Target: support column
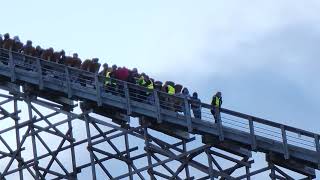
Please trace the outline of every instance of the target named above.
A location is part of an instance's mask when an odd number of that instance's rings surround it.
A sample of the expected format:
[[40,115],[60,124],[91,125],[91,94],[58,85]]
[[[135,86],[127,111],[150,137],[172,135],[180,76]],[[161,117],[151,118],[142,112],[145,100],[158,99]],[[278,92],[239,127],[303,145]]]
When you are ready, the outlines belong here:
[[[77,173],[76,159],[75,155],[74,142],[72,141],[70,142],[71,148],[70,147],[71,153],[72,163],[73,173],[72,178],[77,179],[77,175],[78,171]],[[70,115],[68,115],[68,120],[69,120],[71,121],[68,121],[68,127],[70,131],[69,137],[72,139],[73,139],[73,132],[72,121],[70,117]]]
[[125,140],[126,154],[126,158],[127,158],[129,162],[127,162],[128,168],[128,170],[130,174],[129,179],[132,180],[133,180],[132,170],[131,166],[133,162],[131,161],[130,156],[130,152],[129,150],[130,146],[127,132],[124,136]]
[[151,180],[155,180],[155,178],[153,174],[152,161],[150,152],[149,148],[149,144],[148,131],[146,127],[144,127],[144,134],[145,146],[145,150],[147,154],[148,162],[148,170],[147,170]]
[[[192,179],[190,177],[190,173],[188,163],[188,161],[185,166],[186,178],[187,180]],[[183,152],[186,153],[187,152],[186,141],[185,139],[182,140],[183,146]]]
[[39,165],[37,150],[35,134],[35,132],[33,124],[34,118],[33,119],[32,108],[31,103],[30,96],[27,97],[28,113],[30,122],[29,126],[31,130],[32,146],[33,150],[34,162],[35,176],[36,174],[35,179],[38,180],[39,180],[41,175],[39,169],[38,165]]
[[[19,147],[20,141],[20,130],[19,132],[20,128],[18,126],[19,122],[17,121],[19,121],[18,112],[18,102],[15,98],[14,103],[14,113],[16,113],[16,118],[14,119],[15,123],[15,128],[16,138],[16,142],[17,148]],[[25,179],[23,177],[23,172],[22,163],[23,162],[19,161],[18,165],[19,171],[19,176],[20,180],[21,180]],[[19,152],[17,156],[20,160],[21,159],[21,152]],[[18,149],[16,150],[18,151]]]
[[92,179],[94,180],[98,179],[96,177],[96,173],[94,156],[93,152],[91,148],[92,148],[92,142],[90,130],[89,121],[88,115],[83,116],[85,117],[86,129],[86,130],[88,141],[88,146],[87,148],[90,153],[91,166],[92,172]]

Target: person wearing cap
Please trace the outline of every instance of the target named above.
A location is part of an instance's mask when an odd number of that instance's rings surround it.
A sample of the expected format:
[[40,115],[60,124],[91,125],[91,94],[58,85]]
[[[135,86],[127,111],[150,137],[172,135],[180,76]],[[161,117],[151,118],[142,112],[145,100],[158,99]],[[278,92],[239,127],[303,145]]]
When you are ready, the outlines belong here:
[[217,109],[219,110],[220,109],[223,102],[222,99],[222,93],[220,92],[218,92],[213,96],[211,104],[212,106],[211,112],[214,117],[215,121],[216,124],[217,122],[217,113],[220,113],[216,111],[218,110]]
[[198,97],[198,93],[196,92],[194,92],[191,98],[191,108],[193,112],[194,117],[198,119],[201,119],[201,101]]

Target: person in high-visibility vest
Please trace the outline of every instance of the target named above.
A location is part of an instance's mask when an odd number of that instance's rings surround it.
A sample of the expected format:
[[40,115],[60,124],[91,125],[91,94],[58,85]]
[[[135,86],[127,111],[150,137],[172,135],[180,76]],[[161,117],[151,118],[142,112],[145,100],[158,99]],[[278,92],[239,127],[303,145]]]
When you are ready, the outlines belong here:
[[211,112],[214,117],[215,121],[216,124],[217,122],[217,113],[219,112],[216,112],[217,107],[219,109],[220,109],[223,101],[222,100],[222,93],[220,92],[218,92],[213,96],[211,104],[212,106]]
[[174,95],[175,93],[175,87],[170,84],[167,84],[167,93],[171,95]]
[[136,82],[137,84],[141,86],[145,86],[146,85],[146,81],[145,80],[146,76],[145,73],[142,73],[138,78]]
[[146,87],[149,91],[146,93],[147,97],[147,102],[150,104],[154,104],[154,97],[153,93],[154,87],[154,83],[152,79],[147,79],[146,81],[146,85],[145,85]]

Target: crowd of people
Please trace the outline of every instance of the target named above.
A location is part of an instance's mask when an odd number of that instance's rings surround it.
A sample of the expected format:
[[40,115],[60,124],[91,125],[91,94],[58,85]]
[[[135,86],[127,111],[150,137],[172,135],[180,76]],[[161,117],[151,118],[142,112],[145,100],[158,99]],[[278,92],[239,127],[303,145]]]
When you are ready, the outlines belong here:
[[[106,86],[111,86],[116,84],[112,79],[124,81],[144,87],[150,90],[156,90],[167,93],[170,95],[174,95],[182,98],[186,98],[190,101],[191,109],[193,112],[195,118],[201,119],[201,101],[198,97],[198,93],[195,92],[190,96],[188,88],[182,86],[182,85],[175,83],[171,81],[167,81],[164,83],[155,80],[144,73],[139,73],[137,68],[129,69],[125,67],[117,67],[117,65],[112,65],[111,67],[106,63],[102,65],[102,69],[103,70],[99,71],[101,65],[98,58],[87,59],[83,61],[79,58],[77,53],[75,53],[71,56],[67,56],[64,50],[59,51],[55,51],[52,47],[45,49],[39,46],[34,47],[32,41],[28,40],[25,45],[21,42],[18,36],[10,37],[9,33],[5,33],[3,37],[0,33],[0,46],[1,48],[39,58],[45,60],[64,65],[80,69],[86,71],[94,73],[98,73],[100,76],[105,78],[104,82]],[[216,120],[216,107],[220,108],[222,103],[221,92],[217,92],[213,97],[211,102],[212,108],[211,112]]]

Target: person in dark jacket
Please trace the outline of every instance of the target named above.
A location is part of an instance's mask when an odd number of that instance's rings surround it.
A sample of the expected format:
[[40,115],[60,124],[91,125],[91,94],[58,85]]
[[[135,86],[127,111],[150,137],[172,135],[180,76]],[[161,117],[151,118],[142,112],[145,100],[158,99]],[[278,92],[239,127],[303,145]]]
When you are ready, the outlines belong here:
[[2,48],[3,40],[3,38],[1,34],[0,35],[0,48]]
[[98,73],[101,65],[98,61],[99,61],[99,58],[93,58],[91,64],[89,66],[89,72],[96,73]]
[[25,46],[23,46],[23,48],[21,50],[22,53],[27,55],[30,56],[35,56],[36,52],[36,50],[32,45],[32,41],[28,40]]
[[66,58],[67,58],[65,54],[65,52],[66,51],[62,50],[60,52],[60,58],[58,62],[60,64],[65,64]]
[[19,52],[20,52],[23,47],[23,43],[21,43],[19,37],[17,36],[15,36],[13,40],[15,40],[13,42],[12,51]]
[[52,58],[53,60],[53,55],[54,49],[53,48],[49,48],[49,49],[43,51],[42,56],[41,54],[41,59],[49,61],[51,61]]
[[53,55],[53,62],[58,63],[59,63],[59,62],[61,58],[61,51],[59,52],[54,52]]
[[107,63],[105,63],[102,65],[103,69],[99,72],[99,76],[102,76],[104,79],[107,75],[109,67]]
[[80,58],[79,58],[77,53],[74,53],[72,58],[72,62],[71,67],[74,67],[80,69],[81,65],[82,62]]
[[89,67],[91,66],[92,61],[90,59],[86,59],[86,60],[82,62],[80,69],[84,70],[85,71],[89,71]]
[[3,45],[2,46],[3,48],[8,50],[12,50],[13,43],[14,43],[13,39],[11,39],[9,33],[6,33],[4,36]]
[[222,99],[222,93],[220,92],[218,92],[213,96],[211,104],[212,106],[211,112],[214,117],[215,121],[216,124],[217,122],[217,113],[219,112],[216,112],[216,109],[220,109],[223,102]]
[[40,58],[41,58],[41,56],[44,50],[38,45],[37,47],[36,45],[35,53],[35,57]]
[[197,92],[194,92],[191,98],[191,108],[193,112],[195,118],[200,119],[201,119],[201,101],[198,97],[198,96]]
[[25,59],[25,64],[28,68],[28,70],[34,70],[36,67],[36,62],[33,60],[35,59],[27,56],[33,56],[33,58],[36,54],[36,50],[32,45],[32,41],[30,40],[28,40],[25,45],[21,48],[20,52],[26,55],[27,55]]

